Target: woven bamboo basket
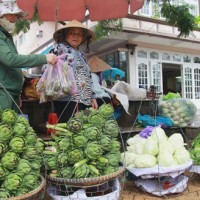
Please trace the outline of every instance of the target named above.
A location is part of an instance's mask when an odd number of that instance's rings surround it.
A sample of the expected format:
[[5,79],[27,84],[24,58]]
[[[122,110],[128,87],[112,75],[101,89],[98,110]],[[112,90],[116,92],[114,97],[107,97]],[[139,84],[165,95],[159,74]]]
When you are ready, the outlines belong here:
[[59,178],[51,177],[48,175],[46,175],[47,183],[48,185],[48,182],[56,184],[60,184],[73,186],[78,187],[90,187],[95,185],[99,185],[105,182],[115,178],[119,176],[125,172],[125,167],[120,167],[119,170],[111,174],[99,177],[91,178],[72,179]]
[[16,197],[12,197],[6,200],[39,200],[43,199],[45,191],[46,185],[46,180],[41,176],[40,175],[41,182],[40,186],[34,190],[30,192]]

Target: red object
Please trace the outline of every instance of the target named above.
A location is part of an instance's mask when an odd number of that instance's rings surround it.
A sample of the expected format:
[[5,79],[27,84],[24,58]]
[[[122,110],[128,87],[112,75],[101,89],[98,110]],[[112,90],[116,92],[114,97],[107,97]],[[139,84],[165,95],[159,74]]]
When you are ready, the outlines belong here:
[[130,8],[131,14],[132,14],[143,7],[144,4],[144,0],[130,0]]
[[69,0],[50,0],[46,1],[42,0],[17,0],[17,4],[21,10],[29,12],[28,13],[27,19],[32,19],[35,10],[35,6],[37,6],[39,16],[42,21],[69,21],[74,20],[83,21],[85,17],[86,11],[89,11],[89,16],[91,21],[96,21],[109,19],[122,18],[128,16],[129,4],[131,13],[133,13],[142,7],[144,3],[144,0],[130,0],[130,4],[127,0]]
[[[56,125],[58,121],[58,117],[56,113],[49,113],[48,118],[48,124],[52,125]],[[53,133],[54,135],[56,132],[56,131],[52,129],[47,129],[47,133],[49,134]]]

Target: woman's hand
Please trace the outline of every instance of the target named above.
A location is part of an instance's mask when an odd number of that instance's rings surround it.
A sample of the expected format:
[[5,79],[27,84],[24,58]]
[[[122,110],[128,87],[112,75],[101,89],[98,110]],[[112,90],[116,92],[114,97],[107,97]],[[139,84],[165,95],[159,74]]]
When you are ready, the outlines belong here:
[[57,63],[57,56],[54,54],[46,54],[47,63],[52,64],[53,65]]
[[98,109],[98,105],[96,99],[92,99],[91,104],[93,109]]

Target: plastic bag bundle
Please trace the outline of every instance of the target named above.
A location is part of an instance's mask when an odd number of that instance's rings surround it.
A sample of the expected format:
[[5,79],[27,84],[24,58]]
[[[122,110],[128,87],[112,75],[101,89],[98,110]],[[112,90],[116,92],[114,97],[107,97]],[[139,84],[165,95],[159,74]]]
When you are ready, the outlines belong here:
[[159,125],[163,127],[164,128],[168,128],[172,126],[173,126],[173,122],[172,122],[171,118],[170,118],[166,116],[155,116],[155,117],[148,115],[141,115],[139,112],[138,114],[137,121],[144,127],[153,126],[151,127],[159,126]]
[[176,99],[171,99],[164,101],[160,101],[158,106],[159,106],[160,115],[163,116],[167,116],[171,118],[175,126],[183,127],[187,126],[190,122],[190,121],[195,115],[197,111],[197,107],[195,105],[191,100],[183,98],[174,98]]
[[58,61],[55,65],[51,65],[49,64],[44,73],[40,79],[36,87],[37,91],[40,95],[40,103],[45,102],[49,100],[56,100],[64,97],[70,95],[75,94],[77,90],[75,78],[74,77],[73,68],[70,66],[64,61],[62,59],[64,55],[62,55],[58,57]]

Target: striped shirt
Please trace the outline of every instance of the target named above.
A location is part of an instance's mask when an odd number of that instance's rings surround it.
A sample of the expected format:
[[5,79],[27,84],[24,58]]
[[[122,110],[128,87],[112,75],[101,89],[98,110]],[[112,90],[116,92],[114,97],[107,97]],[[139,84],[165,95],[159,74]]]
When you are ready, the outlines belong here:
[[56,55],[60,55],[65,54],[67,55],[63,58],[64,62],[65,60],[69,66],[73,67],[77,88],[78,88],[77,93],[69,97],[63,98],[58,100],[64,101],[69,100],[79,103],[82,103],[86,105],[91,105],[91,98],[95,98],[95,94],[92,89],[92,79],[89,67],[86,59],[82,52],[80,50],[76,50],[74,49],[66,43],[60,43],[55,45],[53,49],[50,50],[50,53],[54,53]]

